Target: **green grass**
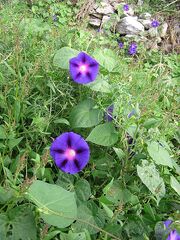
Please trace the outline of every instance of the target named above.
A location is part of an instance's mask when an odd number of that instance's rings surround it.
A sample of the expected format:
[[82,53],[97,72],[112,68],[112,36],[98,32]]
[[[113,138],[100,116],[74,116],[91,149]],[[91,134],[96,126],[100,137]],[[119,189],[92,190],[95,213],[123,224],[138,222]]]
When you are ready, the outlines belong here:
[[[50,19],[46,18],[42,19],[37,13],[33,14],[26,4],[14,2],[7,4],[1,4],[0,31],[0,135],[0,178],[1,186],[12,189],[16,192],[14,198],[7,201],[1,208],[1,214],[22,204],[30,204],[25,200],[23,189],[29,186],[28,182],[37,179],[54,184],[59,181],[58,185],[74,192],[76,180],[84,179],[89,182],[92,195],[90,200],[102,207],[104,187],[113,179],[120,181],[121,188],[129,189],[133,195],[131,201],[110,206],[113,211],[113,218],[109,220],[105,213],[107,224],[99,234],[92,235],[90,239],[112,239],[107,232],[111,233],[122,239],[154,239],[154,228],[156,223],[169,217],[178,220],[178,214],[179,198],[176,192],[170,187],[170,176],[174,175],[179,180],[178,168],[171,169],[158,164],[157,168],[166,185],[166,194],[158,207],[150,192],[142,183],[137,175],[136,164],[140,165],[141,159],[145,158],[152,162],[147,152],[147,144],[148,140],[160,141],[170,152],[172,158],[177,161],[179,152],[177,148],[179,144],[178,120],[179,110],[179,93],[178,84],[180,77],[180,57],[175,53],[165,54],[159,51],[146,51],[141,43],[138,47],[138,55],[133,58],[128,56],[126,52],[118,49],[117,43],[112,36],[108,37],[81,27],[72,26],[71,14],[63,16],[67,24],[54,25]],[[111,147],[106,148],[91,144],[92,152],[90,163],[86,169],[77,176],[62,175],[54,165],[49,153],[49,147],[53,139],[61,133],[67,131],[72,131],[71,126],[62,122],[69,119],[71,108],[86,98],[92,98],[95,102],[97,107],[103,110],[113,102],[115,106],[115,123],[119,136],[119,141],[115,144],[115,148],[120,148],[125,154],[124,160],[120,161]],[[95,49],[111,49],[116,57],[118,64],[118,71],[110,74],[102,66],[101,71],[106,77],[111,87],[111,91],[107,93],[92,91],[89,87],[76,85],[70,78],[66,70],[53,66],[53,58],[56,51],[64,46],[68,46],[81,51],[86,51],[92,56]],[[132,133],[136,141],[133,151],[137,153],[133,158],[128,151],[127,132],[131,132],[132,126],[136,126],[136,131]],[[34,210],[39,239],[60,239],[55,237],[50,238],[40,237],[40,233],[45,235],[46,224],[39,219],[39,213]],[[47,235],[56,230],[66,233],[71,230],[73,231],[73,227],[62,229],[50,226]],[[149,221],[149,210],[145,209],[149,203],[155,214],[155,219]],[[79,129],[75,131],[86,137],[91,133],[89,129]],[[149,127],[145,127],[150,119],[154,119],[158,121]],[[126,116],[135,108],[136,114],[131,119]],[[143,234],[145,238],[137,238]],[[135,199],[138,195],[138,205]]]

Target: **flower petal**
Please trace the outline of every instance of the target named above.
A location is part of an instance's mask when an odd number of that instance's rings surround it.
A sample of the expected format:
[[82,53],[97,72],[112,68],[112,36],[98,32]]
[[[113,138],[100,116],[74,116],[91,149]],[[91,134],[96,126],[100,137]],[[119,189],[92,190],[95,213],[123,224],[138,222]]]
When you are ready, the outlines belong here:
[[[80,84],[86,84],[95,80],[99,72],[99,65],[97,61],[85,53],[84,52],[80,52],[77,57],[70,59],[69,64],[70,62],[70,74],[73,80],[74,81]],[[83,69],[83,71],[80,70]]]
[[[89,147],[87,143],[80,135],[73,132],[66,132],[57,137],[52,144],[50,149],[50,153],[54,161],[58,168],[67,173],[74,174],[82,170],[87,164],[89,160],[90,156],[90,152]],[[75,150],[74,151],[75,155],[73,156],[68,157],[67,152],[67,151]]]
[[167,229],[169,229],[169,226],[173,221],[169,219],[165,221],[164,220],[164,224]]
[[177,232],[176,230],[172,230],[168,236],[167,240],[180,240],[180,236]]

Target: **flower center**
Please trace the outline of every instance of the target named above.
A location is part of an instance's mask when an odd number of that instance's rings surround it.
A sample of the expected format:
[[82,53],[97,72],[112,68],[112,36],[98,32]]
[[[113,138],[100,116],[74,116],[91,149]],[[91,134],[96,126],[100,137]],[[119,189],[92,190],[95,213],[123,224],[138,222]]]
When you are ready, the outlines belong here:
[[76,154],[75,150],[69,148],[69,149],[66,150],[65,155],[69,160],[73,160],[76,155]]
[[82,64],[84,65],[80,65],[79,69],[81,73],[85,73],[86,72],[88,67],[86,66],[88,65]]

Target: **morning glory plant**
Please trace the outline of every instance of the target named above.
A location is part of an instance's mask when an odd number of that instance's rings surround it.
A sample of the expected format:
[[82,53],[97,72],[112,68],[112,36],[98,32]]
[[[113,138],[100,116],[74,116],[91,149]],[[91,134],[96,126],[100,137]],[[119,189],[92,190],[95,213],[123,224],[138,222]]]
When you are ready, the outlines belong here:
[[168,236],[167,240],[180,240],[180,236],[177,232],[176,230],[172,230]]
[[81,52],[75,57],[70,59],[69,63],[70,67],[70,74],[74,82],[81,84],[87,84],[91,82],[95,81],[99,72],[99,63],[93,58],[87,54],[83,52]]
[[70,174],[74,174],[82,170],[87,164],[89,160],[90,156],[90,151],[89,147],[87,143],[80,135],[73,132],[65,132],[55,139],[52,144],[50,148],[50,153],[57,167],[63,171]]
[[126,3],[123,7],[124,12],[125,11],[129,11],[129,5],[127,4]]
[[170,228],[169,227],[172,223],[173,221],[169,219],[163,222],[165,226],[165,228],[169,230]]
[[157,20],[153,20],[151,23],[151,25],[153,28],[157,28],[160,24]]
[[137,51],[137,44],[135,43],[131,43],[129,47],[128,52],[130,55],[135,55]]
[[123,42],[119,42],[118,45],[121,50],[124,46],[124,43]]
[[168,236],[166,240],[180,240],[180,236],[176,230],[176,229],[171,230],[170,227],[170,226],[173,222],[173,221],[169,219],[165,221],[164,220],[164,225],[166,229],[170,231]]

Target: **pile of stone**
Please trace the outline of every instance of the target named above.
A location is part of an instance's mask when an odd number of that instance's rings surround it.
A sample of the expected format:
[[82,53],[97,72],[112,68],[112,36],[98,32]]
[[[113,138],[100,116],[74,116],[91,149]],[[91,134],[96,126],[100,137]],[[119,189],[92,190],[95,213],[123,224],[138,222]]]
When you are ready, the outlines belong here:
[[122,36],[128,38],[135,37],[139,36],[139,39],[146,41],[147,39],[149,40],[153,39],[153,44],[155,41],[157,46],[166,35],[168,27],[168,24],[164,22],[161,26],[157,28],[153,28],[151,25],[153,19],[150,13],[145,13],[138,15],[140,16],[135,15],[134,7],[130,5],[128,5],[128,10],[123,10],[123,7],[126,3],[119,0],[101,0],[101,2],[94,5],[90,13],[90,15],[89,24],[94,27],[99,28],[103,28],[103,25],[109,21],[111,17],[112,14],[117,13],[117,10],[120,9],[122,10],[122,13],[115,27],[116,33],[118,33]]
[[102,27],[103,24],[109,20],[111,16],[117,9],[119,2],[118,0],[103,0],[98,4],[94,4],[92,10],[90,12],[90,19],[89,24],[95,27]]

